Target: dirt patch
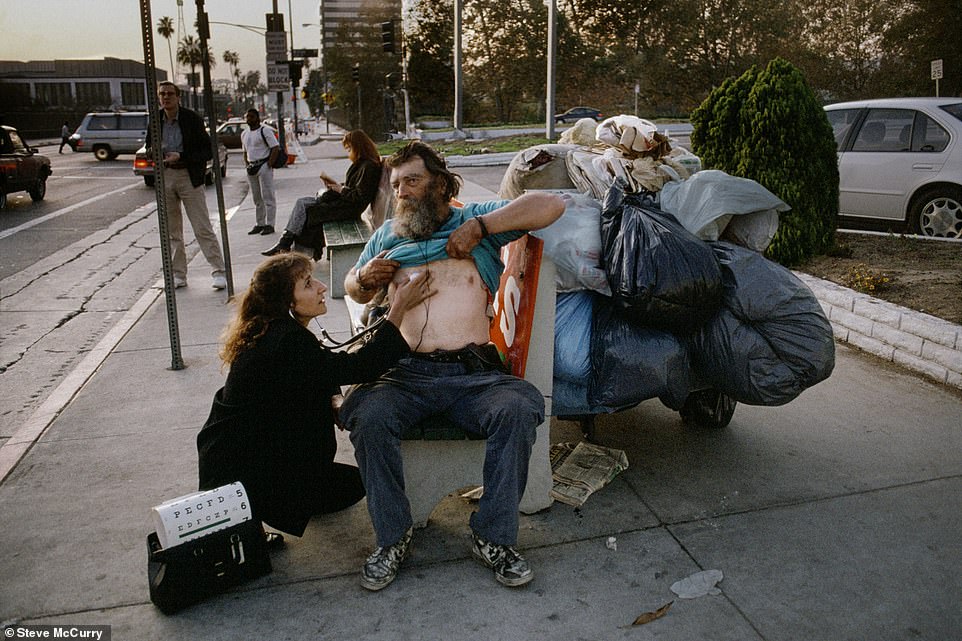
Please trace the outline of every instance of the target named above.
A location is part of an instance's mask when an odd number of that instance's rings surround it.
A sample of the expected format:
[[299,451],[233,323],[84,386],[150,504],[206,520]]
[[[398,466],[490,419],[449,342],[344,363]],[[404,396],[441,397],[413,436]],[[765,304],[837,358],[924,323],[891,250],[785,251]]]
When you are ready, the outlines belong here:
[[892,303],[929,314],[962,325],[962,243],[919,239],[888,235],[869,235],[838,232],[836,246],[828,255],[817,256],[797,267],[797,270],[853,289]]

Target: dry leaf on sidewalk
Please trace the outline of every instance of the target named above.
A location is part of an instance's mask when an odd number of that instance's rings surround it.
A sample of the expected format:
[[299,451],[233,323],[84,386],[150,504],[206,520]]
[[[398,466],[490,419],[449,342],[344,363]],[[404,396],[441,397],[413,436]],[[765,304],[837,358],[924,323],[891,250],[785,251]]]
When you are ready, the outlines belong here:
[[632,624],[632,626],[636,626],[646,624],[662,617],[666,614],[674,602],[672,601],[652,612],[647,612],[640,615],[636,618]]

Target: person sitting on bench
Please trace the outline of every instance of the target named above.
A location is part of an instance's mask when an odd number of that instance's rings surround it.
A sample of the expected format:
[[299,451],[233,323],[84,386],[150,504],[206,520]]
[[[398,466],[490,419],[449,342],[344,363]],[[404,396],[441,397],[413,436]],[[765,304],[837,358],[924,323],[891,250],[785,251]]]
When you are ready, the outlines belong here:
[[506,373],[496,347],[489,342],[489,294],[496,292],[504,267],[499,257],[500,247],[522,236],[526,231],[544,228],[561,216],[565,205],[559,196],[543,192],[526,193],[513,201],[492,201],[456,207],[449,205],[460,188],[460,177],[450,172],[437,152],[423,143],[413,141],[386,161],[397,198],[393,216],[376,230],[345,280],[345,290],[357,302],[366,303],[384,286],[392,298],[394,289],[416,274],[431,273],[436,295],[408,312],[399,328],[412,351],[378,380],[358,386],[346,398],[340,408],[340,422],[348,429],[368,497],[368,508],[378,544],[362,568],[361,586],[378,591],[393,582],[411,541],[413,520],[404,485],[400,440],[406,428],[434,415],[446,416],[460,428],[487,438],[483,476],[485,491],[471,520],[474,556],[494,571],[497,582],[510,587],[527,584],[534,575],[524,557],[514,549],[518,534],[520,502],[526,486],[529,462],[538,427],[544,420],[545,407],[542,393],[529,382]]
[[270,256],[289,251],[295,243],[315,249],[315,256],[319,254],[324,245],[322,230],[323,223],[330,221],[359,219],[364,210],[373,202],[377,194],[381,176],[381,160],[374,142],[362,130],[353,130],[344,135],[341,142],[353,164],[348,168],[344,184],[339,183],[325,173],[321,173],[320,178],[327,189],[318,196],[303,197],[297,200],[285,229],[277,244],[261,254]]

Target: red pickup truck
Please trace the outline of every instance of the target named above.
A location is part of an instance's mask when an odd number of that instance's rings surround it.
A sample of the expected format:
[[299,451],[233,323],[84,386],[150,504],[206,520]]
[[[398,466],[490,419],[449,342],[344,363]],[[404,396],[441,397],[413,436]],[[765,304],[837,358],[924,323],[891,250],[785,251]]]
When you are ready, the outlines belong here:
[[50,161],[47,157],[39,154],[25,143],[15,128],[6,125],[0,127],[0,209],[6,208],[7,194],[26,190],[33,201],[39,201],[44,198],[46,191],[46,181],[52,172]]

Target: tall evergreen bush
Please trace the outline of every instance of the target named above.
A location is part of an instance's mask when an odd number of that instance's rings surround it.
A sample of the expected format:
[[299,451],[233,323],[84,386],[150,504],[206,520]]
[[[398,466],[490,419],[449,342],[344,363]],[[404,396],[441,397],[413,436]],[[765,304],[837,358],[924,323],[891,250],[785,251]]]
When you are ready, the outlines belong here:
[[835,142],[831,127],[819,102],[799,71],[785,60],[776,57],[763,70],[753,67],[738,78],[725,81],[690,115],[694,130],[691,136],[693,151],[701,157],[704,166],[757,181],[786,202],[793,210],[780,216],[778,231],[766,253],[769,258],[788,266],[797,264],[808,257],[826,250],[832,245],[838,211],[838,174]]

